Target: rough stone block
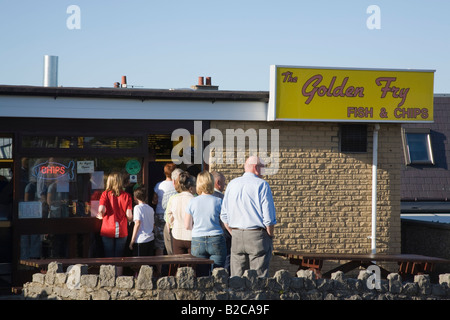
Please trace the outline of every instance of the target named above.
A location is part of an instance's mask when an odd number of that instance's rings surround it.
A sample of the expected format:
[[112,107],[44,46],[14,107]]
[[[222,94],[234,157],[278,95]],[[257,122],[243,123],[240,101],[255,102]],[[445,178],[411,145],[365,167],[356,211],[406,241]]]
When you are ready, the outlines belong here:
[[214,268],[212,274],[212,279],[213,277],[215,287],[222,289],[226,289],[228,286],[229,274],[227,270],[223,268]]
[[152,280],[153,276],[153,268],[147,265],[143,265],[140,269],[137,279],[136,284],[136,288],[142,290],[149,290],[153,289],[153,284]]
[[297,271],[297,277],[302,278],[310,279],[311,280],[315,280],[316,278],[316,276],[313,270],[304,270],[302,269]]
[[113,265],[102,265],[101,267],[100,265],[99,277],[100,283],[100,287],[113,287],[115,286],[116,274],[116,267]]
[[102,289],[99,290],[92,293],[92,299],[95,300],[110,300],[111,298],[110,294],[106,290]]
[[446,289],[444,285],[438,284],[432,284],[431,287],[431,293],[434,297],[435,296],[441,297],[446,295]]
[[292,277],[290,273],[286,270],[280,270],[275,273],[274,277],[277,281],[279,285],[280,285],[282,290],[288,290],[291,284]]
[[419,293],[423,295],[427,295],[431,293],[431,284],[429,275],[415,275],[414,278],[414,282],[418,284],[419,289]]
[[331,279],[336,281],[344,283],[345,281],[344,277],[344,273],[342,271],[338,271],[331,274]]
[[180,267],[182,268],[178,268],[177,272],[176,277],[177,284],[179,289],[194,289],[195,285],[195,271],[190,267]]
[[132,289],[134,286],[134,277],[132,276],[120,276],[116,278],[116,287],[123,289]]
[[45,282],[45,274],[39,273],[34,273],[32,277],[32,281],[35,283],[44,284]]
[[403,286],[401,292],[406,295],[409,296],[413,296],[417,295],[418,291],[418,285],[415,283],[410,282],[406,282]]
[[447,284],[448,287],[450,287],[450,273],[445,273],[447,274],[440,274],[439,277],[439,284]]
[[205,277],[201,277],[197,278],[197,289],[200,290],[209,290],[213,288],[214,286],[214,284],[213,277],[207,276]]
[[229,280],[228,284],[230,289],[238,290],[242,290],[246,288],[246,281],[244,278],[237,276],[232,276],[234,277],[230,277]]
[[78,265],[73,265],[68,267],[67,272],[67,278],[66,283],[67,287],[71,290],[75,289],[79,289],[81,285],[81,275],[87,274],[88,270],[88,269],[87,265],[77,264]]
[[170,290],[176,288],[176,282],[175,277],[171,276],[166,276],[168,277],[163,277],[157,280],[157,288],[161,290]]
[[48,264],[47,270],[47,274],[52,273],[62,273],[63,271],[63,265],[60,263],[56,262],[52,262]]
[[66,283],[67,278],[67,274],[65,273],[56,273],[55,278],[55,285],[61,285]]
[[98,275],[93,275],[95,274],[89,275],[82,275],[81,278],[80,282],[82,287],[94,288],[97,286],[98,280]]
[[243,277],[245,280],[247,288],[254,290],[258,283],[257,284],[258,275],[256,270],[245,270],[243,276]]
[[401,293],[403,285],[402,284],[401,276],[399,274],[395,273],[390,273],[387,277],[387,279],[389,283],[389,292],[392,293],[396,294]]
[[304,278],[293,277],[291,280],[290,287],[295,291],[300,290],[304,288]]

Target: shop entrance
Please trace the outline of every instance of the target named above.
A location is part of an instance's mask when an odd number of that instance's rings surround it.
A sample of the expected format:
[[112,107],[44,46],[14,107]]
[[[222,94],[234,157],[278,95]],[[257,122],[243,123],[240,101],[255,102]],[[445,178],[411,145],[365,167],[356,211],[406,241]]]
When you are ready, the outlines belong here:
[[[148,171],[148,198],[150,203],[153,196],[153,190],[156,184],[166,179],[164,172],[164,167],[166,163],[173,162],[171,154],[173,147],[177,143],[171,140],[171,134],[148,134],[148,152],[149,156]],[[176,163],[177,167],[188,172],[192,175],[196,177],[197,175],[203,168],[202,164],[195,164],[187,165],[183,163]]]

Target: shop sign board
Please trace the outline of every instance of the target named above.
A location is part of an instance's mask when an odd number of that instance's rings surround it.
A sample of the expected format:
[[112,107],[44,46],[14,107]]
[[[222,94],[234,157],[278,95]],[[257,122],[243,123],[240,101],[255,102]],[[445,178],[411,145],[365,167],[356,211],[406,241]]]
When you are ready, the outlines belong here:
[[426,123],[433,122],[433,92],[434,70],[349,69],[313,67],[280,66],[272,65],[270,71],[270,94],[268,114],[268,120],[317,121],[348,122],[402,122]]

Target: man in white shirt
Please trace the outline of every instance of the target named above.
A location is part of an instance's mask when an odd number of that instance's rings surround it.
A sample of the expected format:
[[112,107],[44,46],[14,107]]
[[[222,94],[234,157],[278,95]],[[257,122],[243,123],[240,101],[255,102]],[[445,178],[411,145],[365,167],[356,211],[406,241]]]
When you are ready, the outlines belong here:
[[228,184],[222,204],[221,215],[221,219],[232,236],[231,257],[231,276],[242,276],[245,270],[250,269],[256,270],[259,276],[267,276],[273,247],[272,240],[274,229],[274,225],[277,223],[273,198],[269,184],[261,178],[261,171],[264,166],[258,157],[252,156],[247,159],[245,166],[245,172],[243,176],[234,179]]

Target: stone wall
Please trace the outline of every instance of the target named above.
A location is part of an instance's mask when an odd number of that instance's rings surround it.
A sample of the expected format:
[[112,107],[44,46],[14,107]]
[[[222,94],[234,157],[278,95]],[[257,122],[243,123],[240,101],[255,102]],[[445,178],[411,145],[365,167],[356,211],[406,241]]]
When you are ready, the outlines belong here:
[[196,277],[193,269],[189,267],[178,268],[176,276],[153,278],[153,268],[148,266],[142,266],[137,276],[117,276],[116,267],[109,265],[100,266],[99,274],[87,274],[87,265],[77,265],[69,267],[65,273],[59,263],[50,263],[47,274],[39,273],[34,274],[32,280],[24,285],[22,294],[24,299],[57,300],[429,300],[450,300],[450,274],[443,274],[439,276],[439,283],[431,283],[428,275],[419,275],[414,277],[414,282],[403,282],[399,274],[390,274],[386,280],[382,280],[378,289],[373,282],[368,283],[369,274],[362,270],[357,278],[346,278],[342,272],[333,273],[331,279],[315,279],[313,272],[308,270],[300,270],[295,278],[286,270],[277,271],[273,277],[267,278],[259,278],[254,270],[247,270],[242,277],[229,277],[228,272],[222,268],[214,269],[211,276],[203,277]]
[[[368,145],[366,153],[340,153],[339,133],[340,129],[339,123],[301,122],[263,122],[211,121],[210,127],[221,131],[225,139],[228,132],[237,133],[236,129],[242,129],[241,136],[245,136],[247,130],[267,130],[268,152],[270,154],[271,129],[279,129],[279,169],[277,174],[263,177],[269,182],[273,193],[278,223],[275,228],[274,249],[288,249],[309,252],[348,253],[371,253],[371,208],[372,182],[372,147],[373,125],[368,124]],[[400,124],[382,124],[379,131],[378,162],[377,245],[377,252],[396,254],[400,253],[401,247],[400,210],[400,180],[402,156]],[[222,172],[225,176],[227,182],[243,174],[243,165],[225,162],[221,164],[210,164],[210,169]],[[271,276],[276,270],[285,269],[295,272],[295,266],[290,266],[288,261],[275,256],[271,263]],[[395,271],[396,267],[383,266],[388,270]],[[324,272],[335,266],[324,266]],[[223,159],[227,161],[225,151]]]

